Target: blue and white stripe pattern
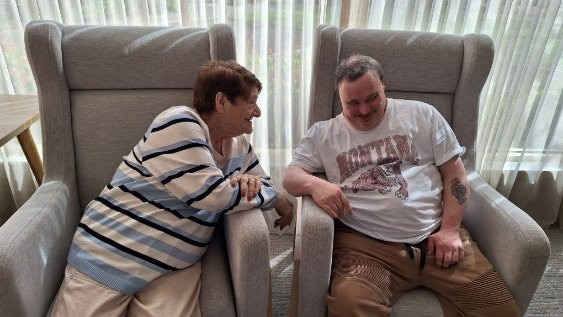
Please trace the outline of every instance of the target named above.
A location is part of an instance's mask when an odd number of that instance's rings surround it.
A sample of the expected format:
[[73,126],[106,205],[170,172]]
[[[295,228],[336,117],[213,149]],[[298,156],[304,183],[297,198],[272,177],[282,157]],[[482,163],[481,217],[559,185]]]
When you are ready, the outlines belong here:
[[[223,214],[258,207],[264,210],[273,208],[277,198],[277,192],[260,165],[250,145],[244,136],[234,138],[223,146],[223,157],[212,150],[208,127],[193,109],[185,106],[168,108],[155,119],[142,139],[119,166],[111,181],[104,189],[87,207],[75,235],[68,258],[69,264],[98,282],[123,293],[133,294],[154,279],[167,272],[185,268],[200,260],[210,242],[215,226]],[[229,178],[241,173],[245,173],[262,176],[263,185],[259,195],[251,201],[241,196],[239,186],[231,187]]]

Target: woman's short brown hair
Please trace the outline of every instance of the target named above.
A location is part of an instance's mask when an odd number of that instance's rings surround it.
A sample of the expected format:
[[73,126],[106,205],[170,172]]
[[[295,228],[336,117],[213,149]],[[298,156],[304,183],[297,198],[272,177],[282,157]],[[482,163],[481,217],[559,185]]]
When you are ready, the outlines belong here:
[[201,66],[198,72],[194,90],[194,98],[193,107],[201,114],[209,113],[215,110],[215,96],[221,91],[232,103],[237,97],[250,98],[251,87],[256,87],[260,93],[262,85],[255,75],[244,67],[232,60],[227,61],[215,60],[207,63]]

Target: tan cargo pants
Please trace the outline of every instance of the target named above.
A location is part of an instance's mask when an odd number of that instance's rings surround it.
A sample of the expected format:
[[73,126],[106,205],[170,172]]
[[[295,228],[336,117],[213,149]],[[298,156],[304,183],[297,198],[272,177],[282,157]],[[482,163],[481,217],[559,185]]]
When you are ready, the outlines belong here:
[[418,286],[424,286],[434,291],[439,297],[445,316],[519,316],[518,308],[511,294],[498,274],[480,251],[465,229],[461,229],[461,237],[464,247],[465,258],[456,264],[447,268],[436,267],[434,255],[425,252],[425,245],[407,247],[404,243],[386,242],[374,239],[345,226],[337,221],[335,228],[332,275],[329,293],[327,297],[329,316],[390,316],[391,306],[407,291]]

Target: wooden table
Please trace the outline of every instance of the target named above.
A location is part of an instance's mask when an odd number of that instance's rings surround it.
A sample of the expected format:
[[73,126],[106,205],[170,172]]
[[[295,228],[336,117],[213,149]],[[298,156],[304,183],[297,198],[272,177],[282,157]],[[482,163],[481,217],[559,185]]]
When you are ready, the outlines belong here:
[[41,158],[29,129],[31,125],[39,119],[39,113],[37,96],[21,95],[0,95],[0,145],[1,147],[16,136],[20,144],[37,182],[41,184],[43,177],[43,168]]

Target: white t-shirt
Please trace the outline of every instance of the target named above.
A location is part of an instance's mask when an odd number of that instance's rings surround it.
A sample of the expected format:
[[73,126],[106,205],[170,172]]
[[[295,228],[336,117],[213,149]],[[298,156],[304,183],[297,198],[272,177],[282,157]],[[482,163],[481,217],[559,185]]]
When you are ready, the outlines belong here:
[[290,165],[294,165],[313,173],[322,172],[326,174],[329,181],[340,186],[349,200],[354,214],[343,216],[340,220],[345,224],[365,234],[377,239],[394,242],[419,243],[440,227],[442,211],[442,186],[441,175],[437,167],[457,155],[462,155],[466,149],[460,146],[450,126],[434,107],[423,102],[388,98],[388,105],[382,121],[371,131],[361,131],[354,128],[342,114],[330,120],[315,123],[307,132],[296,149],[295,155]]

